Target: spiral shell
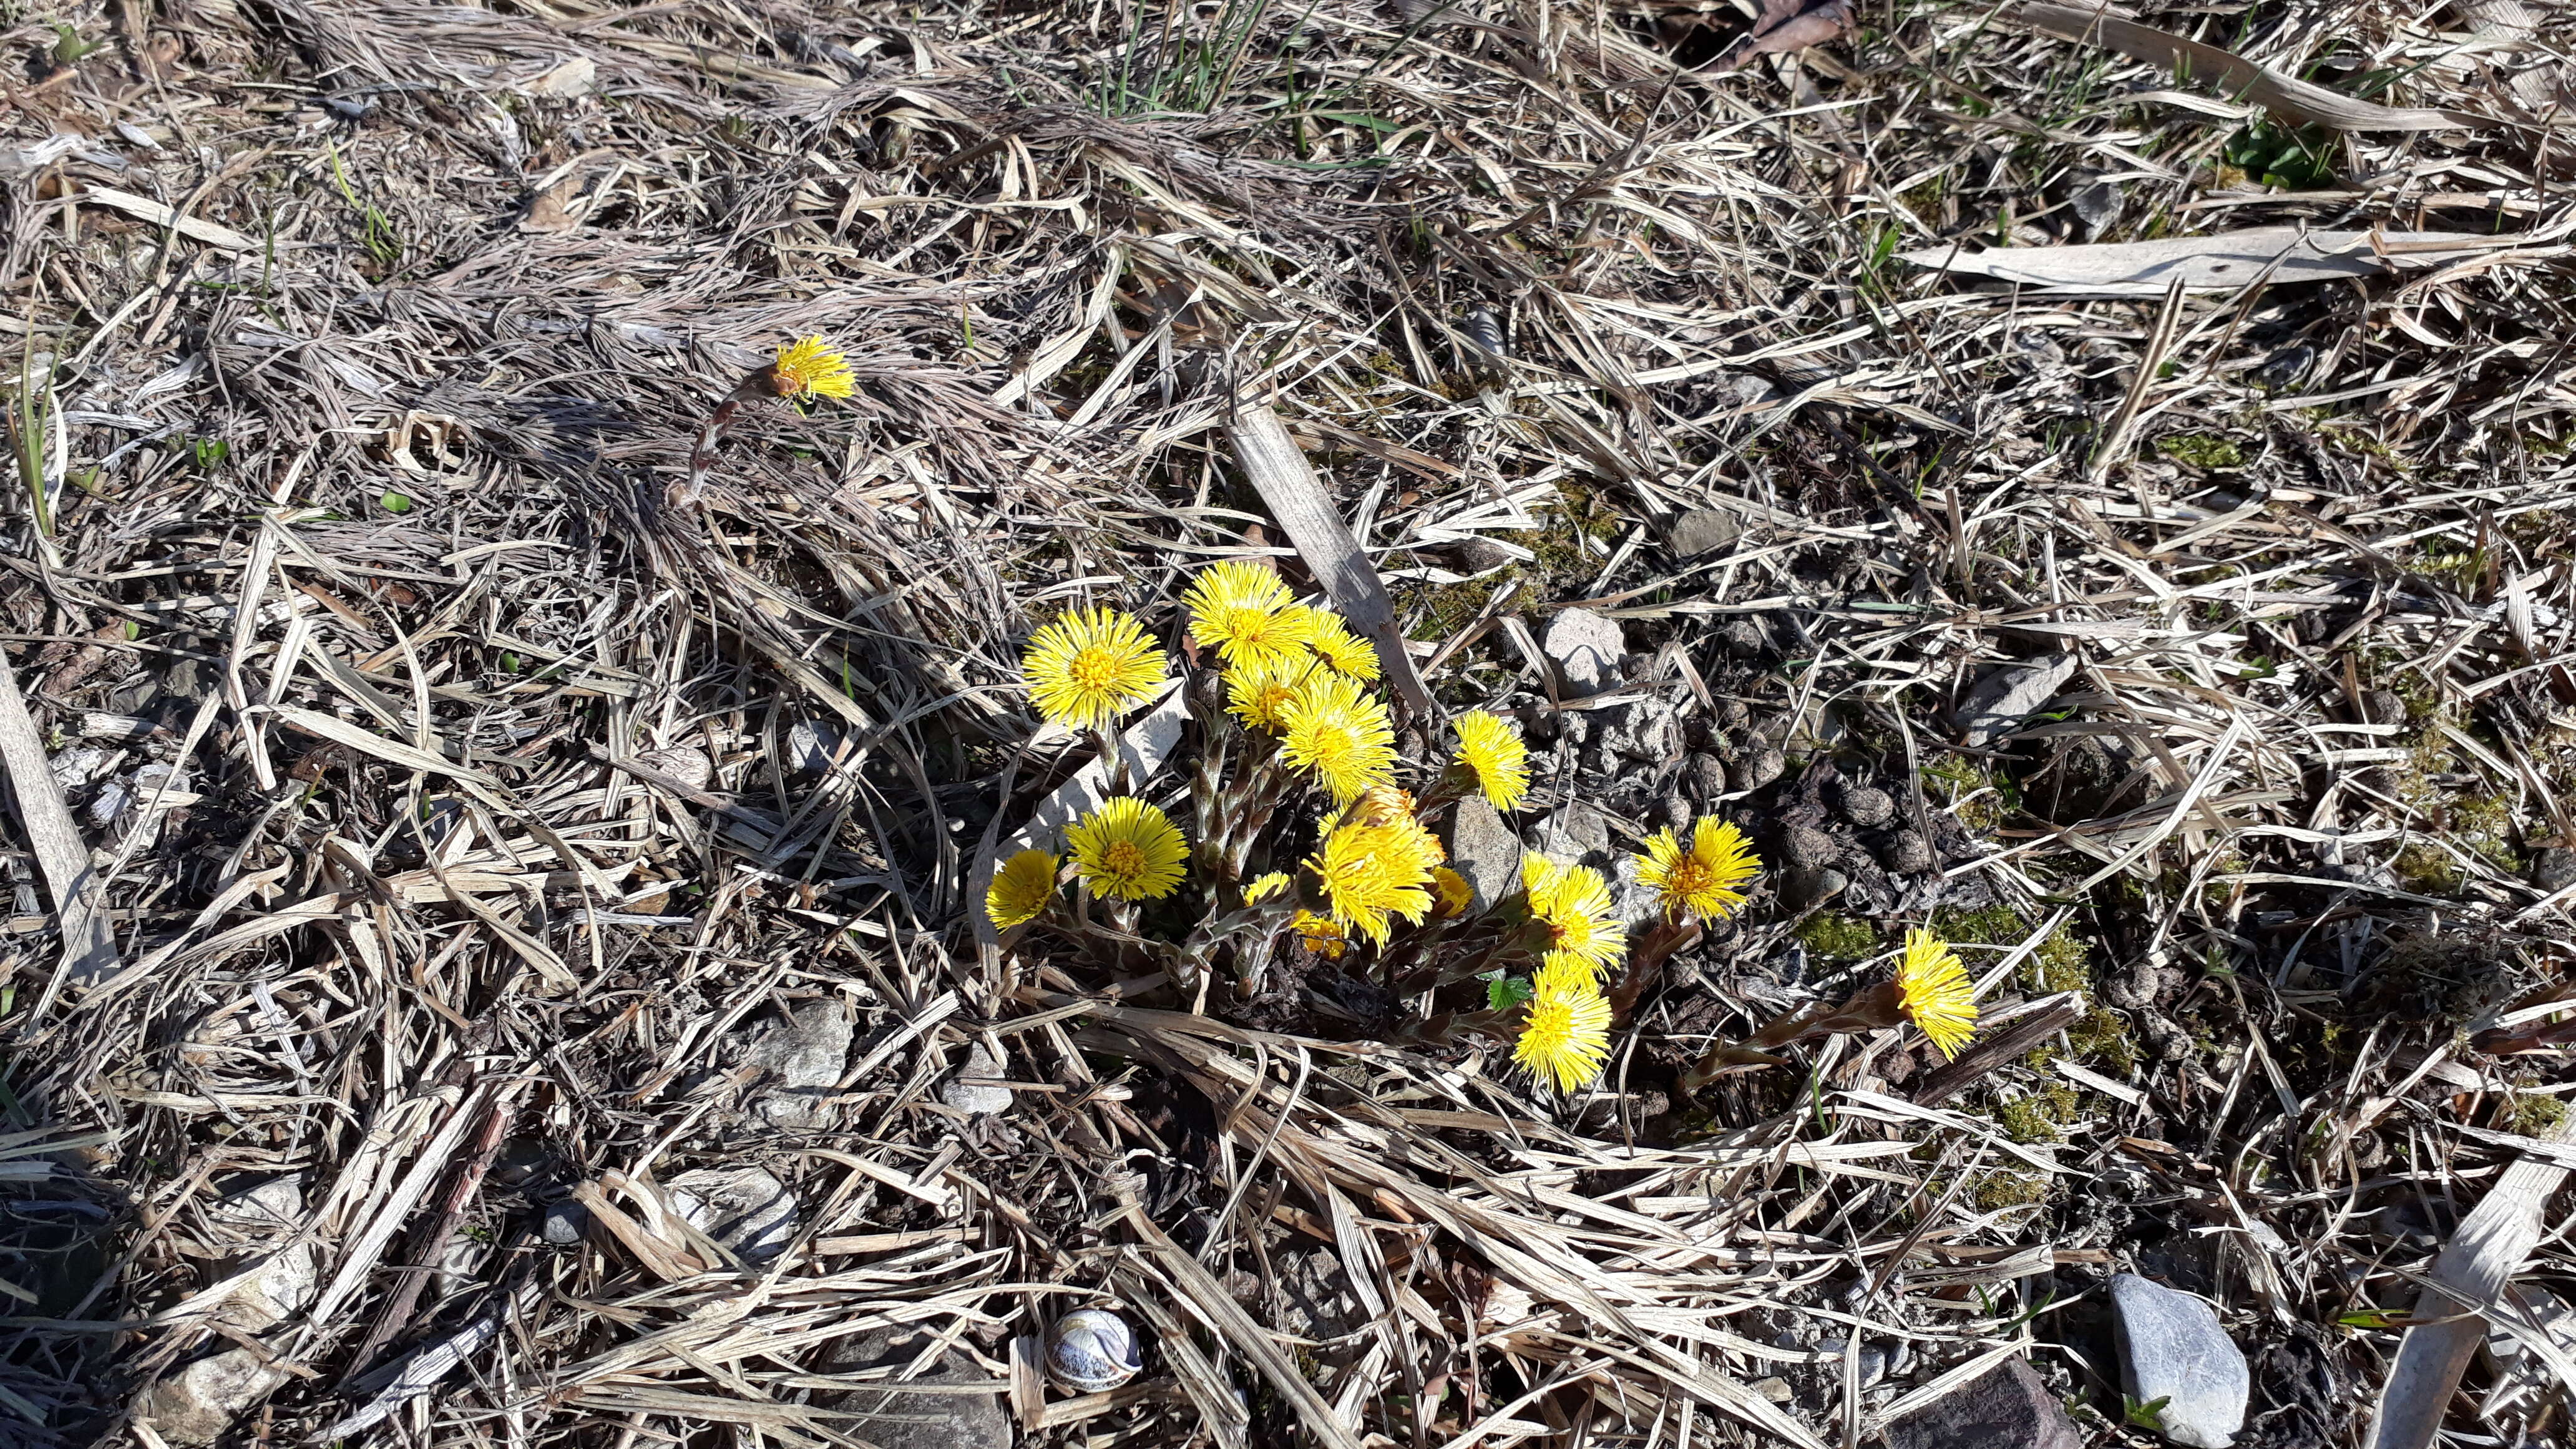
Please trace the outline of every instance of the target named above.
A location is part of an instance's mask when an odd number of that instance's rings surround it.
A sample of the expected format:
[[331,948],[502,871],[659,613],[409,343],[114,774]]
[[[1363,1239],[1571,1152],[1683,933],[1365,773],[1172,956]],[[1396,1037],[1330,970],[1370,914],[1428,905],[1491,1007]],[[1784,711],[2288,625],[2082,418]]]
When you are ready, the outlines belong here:
[[1119,1387],[1139,1372],[1142,1366],[1134,1332],[1120,1316],[1102,1309],[1081,1309],[1063,1316],[1049,1329],[1046,1342],[1046,1362],[1050,1377],[1063,1388],[1080,1393],[1104,1392]]

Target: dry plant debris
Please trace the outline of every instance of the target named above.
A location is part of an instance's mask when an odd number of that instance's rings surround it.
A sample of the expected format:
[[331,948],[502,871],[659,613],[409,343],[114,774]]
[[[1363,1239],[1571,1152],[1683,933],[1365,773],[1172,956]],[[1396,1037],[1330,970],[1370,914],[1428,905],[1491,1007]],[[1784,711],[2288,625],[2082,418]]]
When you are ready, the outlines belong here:
[[[0,944],[0,1430],[11,1443],[1861,1445],[2013,1404],[2035,1432],[2146,1446],[2240,1412],[2252,1448],[2568,1441],[2565,1054],[2576,1045],[2576,632],[2564,20],[2511,3],[2080,7],[1568,5],[1539,0],[490,7],[248,0],[5,11],[9,459],[0,604],[25,729],[1,719],[11,931]],[[1521,971],[1443,984],[1384,970],[1417,903],[1201,960],[1147,879],[1170,877],[1141,835],[1092,874],[1135,882],[1135,918],[1050,924],[1026,848],[1057,856],[1108,796],[1185,818],[1226,702],[1119,689],[1113,720],[1043,719],[1021,676],[1033,635],[1074,611],[1114,610],[1194,677],[1222,680],[1220,646],[1182,604],[1194,580],[1249,567],[1348,620],[1387,718],[1356,783],[1417,791],[1449,757],[1452,720],[1491,717],[1526,746],[1526,781],[1455,799],[1437,846],[1484,920],[1560,869],[1600,875],[1583,906],[1663,954],[1552,1002],[1553,1046],[1514,1058],[1533,1019]],[[2241,1353],[2241,1405],[2125,1401],[2111,1275],[2185,1292]],[[1979,1014],[1954,1060],[1884,998],[1909,931],[1953,951]],[[1764,867],[1716,912],[1661,920],[1647,866],[1668,870],[1699,821],[1739,831]],[[1278,870],[1311,856],[1338,802],[1299,781],[1263,825]],[[1194,824],[1166,906],[1217,904]]]

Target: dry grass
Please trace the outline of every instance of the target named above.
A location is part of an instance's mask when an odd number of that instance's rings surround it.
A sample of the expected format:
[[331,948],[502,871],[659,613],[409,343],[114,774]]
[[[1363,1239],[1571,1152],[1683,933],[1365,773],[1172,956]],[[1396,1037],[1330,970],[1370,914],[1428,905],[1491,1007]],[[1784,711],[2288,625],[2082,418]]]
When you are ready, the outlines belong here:
[[[2345,3],[2141,15],[2349,95],[2491,119],[2483,129],[2296,134],[2156,68],[1962,7],[1869,7],[1849,41],[1727,74],[1703,70],[1741,18],[1512,0],[838,8],[175,0],[10,14],[5,304],[14,449],[0,630],[100,872],[117,969],[76,974],[24,849],[6,944],[2,1433],[31,1443],[154,1442],[133,1396],[217,1352],[274,1365],[238,1442],[886,1444],[860,1345],[906,1325],[939,1336],[956,1389],[1000,1389],[1033,1443],[1855,1444],[2006,1356],[2029,1353],[2121,1443],[2099,1278],[2135,1266],[2213,1295],[2256,1360],[2256,1444],[2346,1443],[2396,1335],[2349,1315],[2396,1308],[2481,1185],[2558,1101],[2576,738],[2564,166],[2495,14]],[[1068,964],[1003,956],[964,928],[980,860],[1081,763],[1013,688],[1025,632],[1074,600],[1120,602],[1162,628],[1188,568],[1248,552],[1297,566],[1225,444],[1238,398],[1273,400],[1381,573],[1439,700],[1520,709],[1555,737],[1539,804],[1605,795],[1621,832],[1674,802],[1777,831],[1821,817],[1818,768],[1890,781],[1925,831],[1954,812],[1980,847],[1819,906],[1768,894],[1643,1003],[1602,1093],[1555,1102],[1480,1054],[1396,1050],[1311,983],[1292,1021],[1230,1022]],[[2511,244],[2390,274],[2101,299],[1954,284],[1894,259],[1922,247],[2149,240],[2277,224],[2503,234]],[[1866,976],[1897,922],[1933,920],[1967,945],[1995,1031],[2075,1020],[1938,1077],[1892,1032],[1677,1102],[1662,1089],[1708,1041]],[[848,349],[862,385],[852,404],[746,409],[702,481],[688,455],[708,407],[776,345],[814,332]],[[1083,1303],[1117,1306],[1149,1341],[1145,1375],[1105,1395],[1042,1389],[1029,1337]],[[1640,662],[1606,703],[1559,711],[1538,640],[1574,602],[1621,620]],[[2042,718],[1966,750],[1952,710],[1987,667],[2070,652],[2078,667]],[[683,1217],[673,1188],[756,1165],[795,1200],[775,1254]],[[1573,735],[1643,700],[1680,721],[1672,757],[1599,768]],[[940,1093],[981,1042],[1017,1089],[1007,1115],[969,1117]],[[840,1067],[788,1093],[746,1057],[793,1025]],[[1728,514],[1734,542],[1685,559],[1667,541],[1689,509]],[[2495,1424],[2561,1434],[2564,1415],[2498,1390]],[[575,1201],[591,1218],[579,1247],[545,1245],[541,1214]],[[1744,791],[1742,761],[1778,746],[1791,777]]]

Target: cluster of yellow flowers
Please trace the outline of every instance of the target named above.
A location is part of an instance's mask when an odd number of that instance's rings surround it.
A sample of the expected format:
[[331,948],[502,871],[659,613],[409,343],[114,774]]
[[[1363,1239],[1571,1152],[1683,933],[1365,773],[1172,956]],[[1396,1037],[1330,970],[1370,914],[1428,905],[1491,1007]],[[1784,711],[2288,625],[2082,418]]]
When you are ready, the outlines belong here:
[[[1335,961],[1361,941],[1389,950],[1397,928],[1466,916],[1475,894],[1424,820],[1472,791],[1501,811],[1517,807],[1529,788],[1529,754],[1515,726],[1491,712],[1467,711],[1451,721],[1447,765],[1418,798],[1398,786],[1394,720],[1372,689],[1382,670],[1374,647],[1331,612],[1301,604],[1272,570],[1239,560],[1206,569],[1183,595],[1191,640],[1220,663],[1226,714],[1255,742],[1247,769],[1282,768],[1330,801],[1300,873],[1273,870],[1252,877],[1230,901],[1223,849],[1201,854],[1210,916],[1295,940]],[[1472,962],[1492,988],[1485,1030],[1510,1022],[1514,1060],[1537,1080],[1568,1093],[1597,1079],[1608,1061],[1614,1006],[1603,980],[1629,953],[1627,931],[1601,872],[1532,853],[1524,857],[1520,892]],[[1166,656],[1135,618],[1111,608],[1074,609],[1037,632],[1022,659],[1031,700],[1050,723],[1103,733],[1166,686]],[[1161,807],[1131,795],[1111,798],[1067,830],[1073,877],[1086,892],[1124,907],[1172,896],[1192,872],[1192,843]],[[1701,818],[1685,836],[1668,829],[1649,839],[1634,868],[1673,934],[1656,949],[1668,954],[1690,922],[1720,921],[1739,909],[1761,864],[1735,825]],[[1065,862],[1041,849],[1020,851],[994,873],[985,904],[991,922],[1006,931],[1038,919],[1056,899]],[[1935,987],[1919,1020],[1948,1048],[1939,1024],[1962,1021],[1956,995]],[[1510,962],[1536,960],[1526,983],[1508,978]]]
[[[1326,959],[1341,960],[1357,936],[1387,948],[1396,926],[1464,918],[1475,896],[1423,819],[1471,789],[1498,810],[1514,810],[1529,789],[1528,751],[1513,724],[1487,711],[1466,711],[1451,721],[1450,767],[1421,802],[1397,787],[1393,718],[1371,689],[1383,673],[1375,648],[1332,612],[1301,604],[1274,571],[1246,560],[1208,568],[1183,595],[1192,640],[1220,660],[1227,711],[1244,730],[1272,742],[1273,757],[1317,786],[1333,803],[1305,869],[1316,883],[1311,910],[1288,872],[1264,872],[1241,889],[1242,912],[1278,911],[1280,929]],[[1522,864],[1521,939],[1539,963],[1525,983],[1491,970],[1497,1012],[1520,1007],[1514,1059],[1535,1078],[1568,1093],[1596,1079],[1607,1063],[1614,1008],[1602,978],[1629,953],[1609,884],[1598,871],[1531,853]],[[1073,609],[1036,633],[1022,660],[1031,700],[1048,722],[1103,733],[1166,685],[1165,654],[1136,619],[1112,608]],[[1123,795],[1105,802],[1066,832],[1075,878],[1092,896],[1127,905],[1171,897],[1189,875],[1191,843],[1160,806]],[[1740,907],[1761,863],[1733,824],[1698,819],[1686,840],[1670,828],[1649,839],[1635,871],[1670,928],[1727,918]],[[1912,930],[1877,1008],[1914,1021],[1946,1055],[1970,1040],[1977,1017],[1973,985],[1953,950],[1928,931]],[[1035,921],[1056,899],[1065,861],[1043,850],[1023,849],[995,871],[986,898],[988,919],[1006,931]],[[856,381],[844,355],[814,336],[782,348],[752,382],[783,398],[851,398]],[[1804,1018],[1792,1012],[1753,1040],[1792,1040]],[[1876,1020],[1858,996],[1822,1027]],[[1678,938],[1651,939],[1650,955]]]

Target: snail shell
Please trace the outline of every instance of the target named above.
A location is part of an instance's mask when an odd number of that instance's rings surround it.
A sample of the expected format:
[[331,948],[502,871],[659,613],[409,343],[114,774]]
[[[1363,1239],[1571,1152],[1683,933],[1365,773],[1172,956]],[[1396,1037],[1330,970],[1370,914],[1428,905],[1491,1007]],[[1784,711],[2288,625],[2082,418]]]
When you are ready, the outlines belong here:
[[1049,1329],[1046,1341],[1046,1362],[1050,1377],[1065,1389],[1083,1393],[1104,1392],[1121,1386],[1142,1369],[1135,1333],[1120,1316],[1102,1309],[1081,1309],[1063,1316]]

